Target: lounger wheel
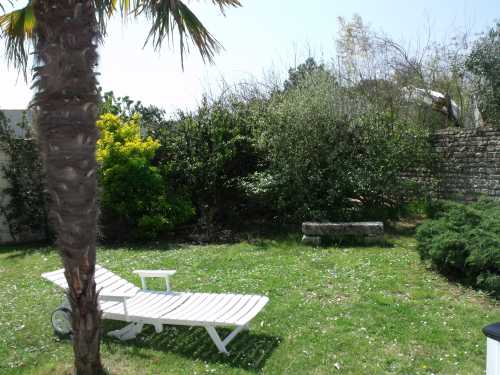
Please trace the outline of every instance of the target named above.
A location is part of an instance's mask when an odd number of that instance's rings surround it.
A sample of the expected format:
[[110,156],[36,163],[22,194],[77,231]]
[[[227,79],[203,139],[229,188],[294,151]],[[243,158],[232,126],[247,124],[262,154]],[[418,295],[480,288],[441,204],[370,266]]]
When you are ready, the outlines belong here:
[[55,334],[60,337],[67,337],[71,335],[72,331],[71,318],[71,314],[72,314],[71,310],[65,307],[59,307],[53,312],[51,317],[51,321]]

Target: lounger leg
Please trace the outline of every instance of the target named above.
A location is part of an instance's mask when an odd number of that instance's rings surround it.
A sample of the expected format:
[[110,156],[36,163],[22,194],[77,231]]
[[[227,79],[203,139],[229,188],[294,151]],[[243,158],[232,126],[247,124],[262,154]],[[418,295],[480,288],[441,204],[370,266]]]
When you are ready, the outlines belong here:
[[241,331],[250,329],[247,324],[243,326],[239,326],[235,329],[222,341],[220,337],[216,330],[214,326],[207,326],[205,327],[208,332],[210,336],[221,353],[229,354],[226,347]]
[[141,332],[143,327],[143,323],[131,323],[119,330],[115,330],[110,332],[108,332],[108,336],[110,336],[118,339],[122,341],[133,339]]
[[224,339],[222,343],[225,345],[227,345],[242,331],[249,328],[247,327],[249,326],[240,326],[235,329]]
[[212,326],[205,326],[206,329],[209,335],[216,346],[220,352],[227,355],[229,353],[226,348],[215,328]]
[[154,324],[154,326],[156,333],[161,333],[163,330],[163,324],[159,323],[161,324]]

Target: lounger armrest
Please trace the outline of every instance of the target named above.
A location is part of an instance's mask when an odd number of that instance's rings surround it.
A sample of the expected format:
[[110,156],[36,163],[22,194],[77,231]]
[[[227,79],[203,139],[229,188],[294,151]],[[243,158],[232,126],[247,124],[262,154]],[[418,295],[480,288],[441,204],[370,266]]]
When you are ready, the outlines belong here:
[[116,292],[104,292],[100,291],[98,296],[101,301],[114,301],[122,303],[124,311],[125,319],[128,320],[128,315],[127,302],[126,304],[127,299],[132,297],[137,293],[133,292],[128,292],[124,293]]
[[147,290],[146,278],[164,278],[166,283],[166,290],[169,291],[171,290],[170,277],[176,274],[176,270],[134,270],[133,273],[138,275],[141,279],[142,287],[143,290]]
[[150,277],[163,277],[172,276],[176,274],[176,270],[134,270],[133,272],[134,274],[138,274],[139,276]]
[[100,291],[99,294],[99,298],[103,300],[112,301],[117,301],[121,302],[126,299],[132,297],[137,293],[133,292],[122,293],[118,292],[108,292]]

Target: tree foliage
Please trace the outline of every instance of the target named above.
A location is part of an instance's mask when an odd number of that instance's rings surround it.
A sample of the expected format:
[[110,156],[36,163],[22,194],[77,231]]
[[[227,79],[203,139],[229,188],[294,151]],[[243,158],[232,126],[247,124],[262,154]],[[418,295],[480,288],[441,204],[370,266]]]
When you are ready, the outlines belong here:
[[341,87],[321,74],[311,74],[296,87],[280,95],[275,95],[270,105],[268,116],[262,124],[261,146],[267,156],[269,164],[268,175],[261,175],[274,203],[285,218],[295,220],[336,220],[387,216],[395,213],[402,203],[423,193],[426,187],[418,181],[404,176],[410,172],[431,164],[430,132],[428,128],[406,116],[402,108],[394,108],[358,95],[355,88]]
[[323,74],[332,78],[333,80],[333,77],[330,72],[323,63],[318,64],[313,57],[308,57],[305,61],[294,68],[290,68],[288,72],[288,77],[284,84],[284,89],[287,90],[291,89],[297,86],[300,82],[305,80],[309,76],[313,74]]
[[478,40],[475,44],[471,53],[467,59],[466,64],[467,68],[475,75],[475,82],[477,93],[479,100],[479,107],[483,115],[484,120],[489,123],[500,126],[500,23],[498,23],[489,30],[487,34]]

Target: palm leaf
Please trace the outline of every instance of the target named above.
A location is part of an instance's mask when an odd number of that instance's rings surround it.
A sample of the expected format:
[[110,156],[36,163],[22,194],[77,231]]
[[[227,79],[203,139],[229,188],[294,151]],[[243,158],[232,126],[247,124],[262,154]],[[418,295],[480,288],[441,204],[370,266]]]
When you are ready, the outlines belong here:
[[34,31],[36,24],[32,2],[31,0],[25,7],[5,14],[0,16],[0,37],[5,40],[6,57],[8,62],[24,73],[26,78],[26,71],[28,59],[28,52],[34,41]]
[[[128,16],[127,11],[136,16],[143,13],[152,24],[145,43],[151,42],[155,50],[159,50],[165,41],[172,40],[175,29],[177,29],[179,36],[179,43],[182,65],[184,53],[188,51],[188,44],[184,43],[186,35],[192,43],[197,47],[204,61],[212,62],[214,56],[222,47],[221,45],[183,1],[179,0],[152,0],[146,1],[130,0],[124,5],[122,0],[121,10],[123,15]],[[224,12],[224,8],[230,6],[236,7],[241,6],[240,0],[212,0],[212,3],[219,6],[222,12]]]
[[[101,35],[105,36],[107,20],[114,14],[119,12],[123,19],[134,17],[144,14],[151,23],[151,27],[146,39],[145,45],[150,42],[156,50],[160,48],[166,40],[172,40],[176,28],[178,32],[182,66],[184,53],[189,50],[188,45],[185,41],[186,36],[198,49],[204,61],[212,62],[215,54],[222,48],[220,44],[182,0],[94,0]],[[7,61],[23,73],[26,79],[29,52],[34,45],[36,35],[35,31],[36,21],[34,16],[33,5],[34,0],[29,0],[28,4],[23,8],[4,14],[0,16],[0,38],[4,38]],[[236,7],[241,6],[240,0],[211,0],[213,4],[218,6],[223,14],[226,7]],[[0,0],[0,10],[5,11],[5,4],[13,5],[12,0]]]
[[212,0],[212,2],[214,5],[218,5],[222,13],[224,14],[224,7],[228,7],[230,6],[237,7],[241,6],[241,4],[239,0]]

